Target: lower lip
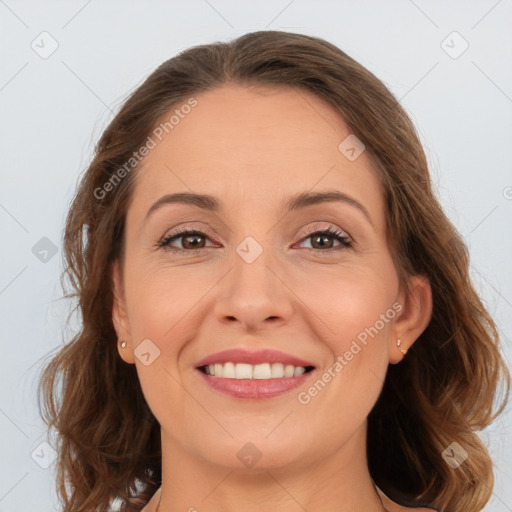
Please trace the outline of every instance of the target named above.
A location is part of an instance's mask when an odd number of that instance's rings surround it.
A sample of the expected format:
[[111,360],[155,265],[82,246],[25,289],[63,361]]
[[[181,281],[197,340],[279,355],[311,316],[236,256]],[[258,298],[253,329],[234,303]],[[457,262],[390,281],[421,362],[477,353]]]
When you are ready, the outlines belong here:
[[304,384],[316,370],[313,370],[296,377],[268,379],[239,379],[221,378],[208,375],[199,370],[197,370],[208,385],[215,390],[222,393],[236,398],[247,399],[265,399],[278,396],[290,391]]

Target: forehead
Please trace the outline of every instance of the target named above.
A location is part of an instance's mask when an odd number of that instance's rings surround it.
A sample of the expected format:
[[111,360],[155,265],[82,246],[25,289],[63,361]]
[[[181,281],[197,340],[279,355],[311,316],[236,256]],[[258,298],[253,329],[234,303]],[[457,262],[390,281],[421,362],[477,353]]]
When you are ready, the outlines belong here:
[[[324,188],[337,189],[362,201],[366,198],[367,206],[378,217],[382,206],[381,187],[370,160],[364,151],[355,161],[350,161],[337,146],[352,133],[341,115],[325,102],[309,92],[297,88],[225,84],[217,88],[194,96],[197,103],[194,108],[184,110],[177,123],[167,130],[145,158],[137,174],[137,182],[133,200],[134,206],[150,203],[166,193],[186,191],[216,195],[223,201],[247,205],[252,201],[261,205],[277,201],[296,193]],[[156,125],[167,122],[174,111],[187,102],[186,98],[160,119]]]
[[317,161],[321,152],[326,158],[337,154],[337,140],[350,132],[342,117],[320,99],[301,89],[279,86],[247,86],[232,84],[225,85],[196,96],[197,106],[174,127],[163,146],[153,153],[169,156],[174,153],[176,163],[180,162],[180,156],[186,156],[188,162],[196,154],[199,160],[207,152],[212,159],[237,159],[250,167],[264,171],[272,166],[272,159],[285,156],[290,162]]

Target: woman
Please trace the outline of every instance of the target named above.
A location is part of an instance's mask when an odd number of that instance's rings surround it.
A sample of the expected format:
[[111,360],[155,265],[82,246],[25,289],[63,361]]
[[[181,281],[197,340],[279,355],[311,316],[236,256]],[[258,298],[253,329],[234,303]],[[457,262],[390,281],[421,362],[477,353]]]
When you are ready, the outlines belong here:
[[509,376],[499,351],[497,330],[470,283],[466,247],[433,195],[425,156],[413,125],[395,98],[375,76],[333,45],[321,39],[293,33],[265,31],[246,34],[231,42],[194,47],[161,64],[126,102],[100,138],[93,161],[83,177],[68,216],[64,240],[68,276],[78,301],[84,327],[53,359],[42,376],[43,418],[59,435],[58,481],[65,512],[114,509],[146,512],[259,510],[316,511],[480,511],[488,500],[493,486],[492,462],[476,431],[488,425],[506,404],[495,404],[499,383],[509,386]]

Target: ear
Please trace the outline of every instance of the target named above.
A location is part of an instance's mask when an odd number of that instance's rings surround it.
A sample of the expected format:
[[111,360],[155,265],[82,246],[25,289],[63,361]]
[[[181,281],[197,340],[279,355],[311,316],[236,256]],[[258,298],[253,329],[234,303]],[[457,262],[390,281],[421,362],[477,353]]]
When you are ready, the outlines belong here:
[[412,276],[408,281],[406,289],[401,292],[397,301],[402,307],[394,321],[393,334],[389,344],[389,360],[391,364],[395,364],[401,361],[405,357],[401,352],[397,345],[397,339],[401,340],[401,349],[409,349],[429,324],[433,310],[431,286],[427,278],[423,276]]
[[[134,363],[133,349],[131,335],[129,320],[127,311],[122,273],[122,267],[120,262],[117,260],[113,263],[112,272],[113,306],[112,307],[112,322],[118,338],[118,350],[121,357],[124,361],[131,364]],[[126,348],[121,348],[121,342],[126,340]]]

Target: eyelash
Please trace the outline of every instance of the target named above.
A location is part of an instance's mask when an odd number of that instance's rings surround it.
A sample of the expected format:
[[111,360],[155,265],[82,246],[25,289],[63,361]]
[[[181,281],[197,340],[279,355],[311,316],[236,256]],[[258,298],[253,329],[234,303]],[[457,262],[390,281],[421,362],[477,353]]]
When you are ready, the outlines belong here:
[[[305,248],[310,251],[321,252],[330,252],[342,249],[343,248],[353,248],[353,243],[349,236],[344,233],[333,228],[327,228],[323,230],[316,230],[309,233],[301,239],[301,242],[306,240],[314,235],[324,235],[334,237],[340,244],[340,246],[331,248],[325,250],[313,248]],[[179,252],[197,253],[195,252],[206,248],[206,247],[195,249],[186,249],[168,245],[175,240],[190,235],[197,235],[202,237],[209,238],[207,235],[199,231],[185,229],[171,234],[165,237],[157,243],[157,247],[174,253]]]

